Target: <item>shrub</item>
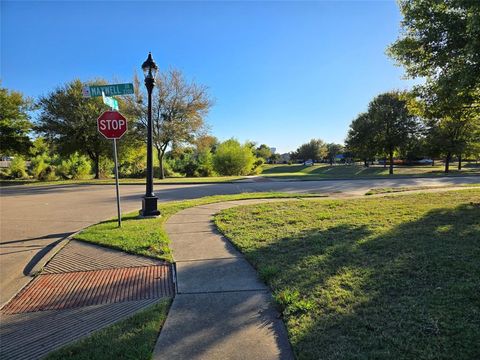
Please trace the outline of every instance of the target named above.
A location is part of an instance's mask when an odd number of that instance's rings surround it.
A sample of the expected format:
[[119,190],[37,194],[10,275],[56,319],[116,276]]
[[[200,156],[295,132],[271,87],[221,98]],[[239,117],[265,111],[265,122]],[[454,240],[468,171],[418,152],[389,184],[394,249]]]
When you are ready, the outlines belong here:
[[250,146],[242,145],[235,139],[231,139],[224,142],[219,145],[213,158],[214,169],[220,174],[228,176],[235,175],[247,175],[251,173],[255,161],[255,157]]
[[70,155],[66,160],[61,161],[60,165],[57,168],[57,173],[62,177],[66,179],[81,179],[86,177],[90,174],[91,170],[91,164],[88,158],[75,152],[75,153]]
[[10,164],[9,168],[8,173],[11,178],[18,179],[24,179],[28,177],[26,170],[26,163],[25,159],[21,156],[17,155],[13,159]]
[[50,181],[56,179],[55,170],[55,166],[52,165],[49,156],[45,153],[36,156],[31,159],[29,169],[30,174],[35,178],[44,181]]
[[213,155],[210,150],[206,150],[201,152],[197,155],[197,159],[198,165],[197,172],[198,176],[205,177],[215,176],[214,163],[213,159]]
[[114,173],[114,161],[109,158],[105,156],[101,156],[103,157],[100,157],[99,166],[99,174],[100,178],[107,178],[111,177]]

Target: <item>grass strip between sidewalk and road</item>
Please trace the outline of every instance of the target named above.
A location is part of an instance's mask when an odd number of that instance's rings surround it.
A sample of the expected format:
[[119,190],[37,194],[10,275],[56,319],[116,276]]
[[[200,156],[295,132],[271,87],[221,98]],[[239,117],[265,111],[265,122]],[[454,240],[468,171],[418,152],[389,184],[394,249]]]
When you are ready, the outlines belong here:
[[284,320],[297,359],[468,359],[480,357],[480,190],[474,188],[434,193],[405,194],[400,196],[369,197],[345,200],[299,201],[240,206],[222,211],[214,218],[218,227],[248,259],[271,288]]
[[49,360],[61,360],[65,359],[78,360],[108,360],[127,359],[146,360],[151,359],[153,350],[161,328],[165,322],[170,305],[172,299],[163,299],[157,303],[122,321],[98,331],[81,340],[77,341],[51,353],[44,359]]
[[364,194],[368,196],[370,195],[385,194],[391,193],[424,190],[447,189],[454,187],[480,187],[480,183],[475,183],[473,184],[464,184],[456,185],[452,184],[450,185],[428,186],[418,186],[396,187],[386,187],[372,188]]
[[151,257],[171,261],[172,259],[168,237],[163,227],[168,218],[177,212],[190,207],[225,201],[252,199],[277,198],[320,197],[322,195],[308,194],[299,194],[272,192],[266,192],[262,193],[244,193],[232,195],[221,195],[211,196],[190,200],[159,203],[160,217],[152,219],[143,219],[138,217],[138,211],[126,214],[122,216],[122,227],[118,228],[116,219],[105,221],[89,227],[75,235],[75,239],[113,248],[124,251],[128,253]]

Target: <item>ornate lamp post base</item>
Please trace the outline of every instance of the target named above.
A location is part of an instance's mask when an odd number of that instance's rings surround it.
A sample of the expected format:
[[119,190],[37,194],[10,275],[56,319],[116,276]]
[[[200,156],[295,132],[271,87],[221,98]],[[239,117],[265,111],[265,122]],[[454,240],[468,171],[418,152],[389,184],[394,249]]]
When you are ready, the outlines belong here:
[[157,202],[158,198],[154,196],[153,197],[149,197],[145,196],[142,200],[142,208],[139,213],[141,217],[156,217],[160,215],[160,211],[157,208]]

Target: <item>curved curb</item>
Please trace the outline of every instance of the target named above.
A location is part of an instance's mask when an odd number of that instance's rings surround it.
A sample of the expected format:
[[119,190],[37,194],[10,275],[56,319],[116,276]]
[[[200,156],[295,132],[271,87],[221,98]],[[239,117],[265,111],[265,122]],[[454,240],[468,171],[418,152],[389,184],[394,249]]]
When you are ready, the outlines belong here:
[[73,237],[79,233],[82,229],[60,240],[36,263],[28,273],[27,276],[34,277],[39,274],[48,262],[60,251],[68,244]]

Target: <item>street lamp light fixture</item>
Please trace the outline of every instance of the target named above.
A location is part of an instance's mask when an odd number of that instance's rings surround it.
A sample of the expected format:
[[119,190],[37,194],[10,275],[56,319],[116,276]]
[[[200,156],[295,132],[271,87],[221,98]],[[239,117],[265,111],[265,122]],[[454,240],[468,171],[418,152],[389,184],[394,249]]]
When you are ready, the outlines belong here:
[[142,204],[142,209],[139,214],[144,217],[155,217],[161,214],[157,208],[157,203],[158,199],[153,192],[153,157],[152,155],[153,147],[152,108],[152,92],[155,85],[155,78],[158,68],[152,57],[150,52],[147,59],[142,65],[142,69],[145,75],[145,83],[148,95],[147,130],[147,167],[146,190],[145,196],[143,197]]

